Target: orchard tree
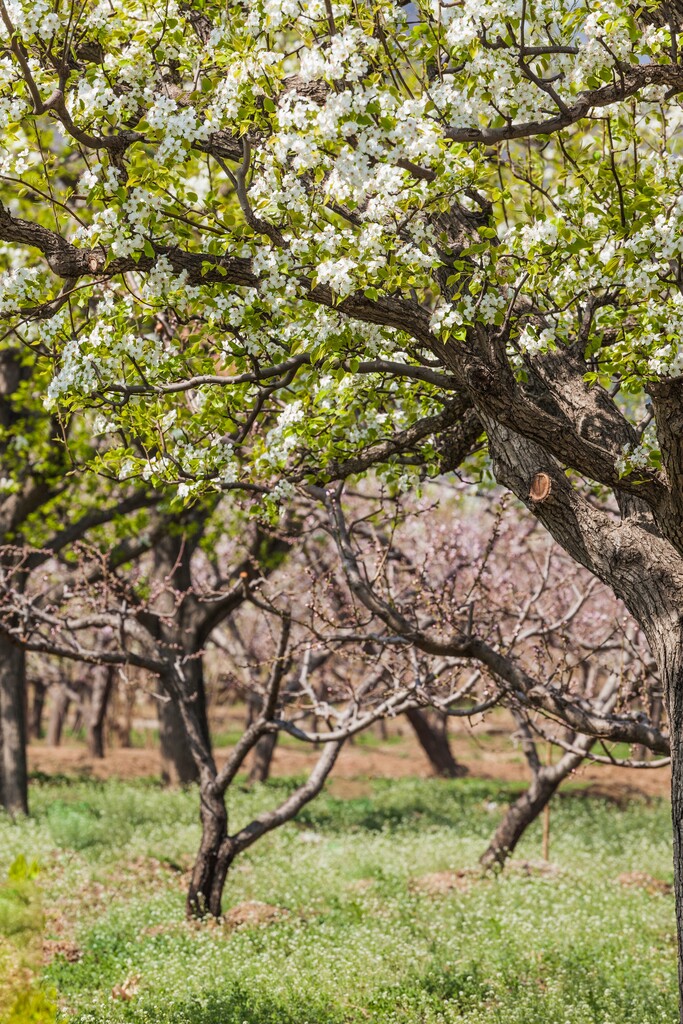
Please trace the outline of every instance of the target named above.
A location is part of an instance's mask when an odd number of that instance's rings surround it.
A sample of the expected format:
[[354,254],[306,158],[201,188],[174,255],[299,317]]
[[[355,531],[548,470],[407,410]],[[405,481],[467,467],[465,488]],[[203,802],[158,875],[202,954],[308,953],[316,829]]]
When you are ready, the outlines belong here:
[[[378,646],[404,644],[411,653],[416,680],[415,697],[449,715],[462,713],[457,704],[442,701],[433,681],[443,671],[462,679],[461,690],[482,705],[494,690],[494,703],[507,709],[517,725],[516,734],[530,771],[531,785],[507,810],[480,861],[485,868],[502,867],[531,823],[540,815],[564,780],[586,761],[638,769],[669,766],[670,743],[657,714],[660,684],[641,634],[616,600],[549,538],[512,510],[491,500],[441,501],[437,509],[413,507],[408,517],[406,500],[401,503],[405,525],[396,524],[388,539],[385,526],[395,519],[390,510],[359,506],[358,495],[342,504],[339,487],[325,495],[330,529],[352,597],[355,612],[340,623],[340,634]],[[539,739],[561,751],[559,759],[544,765],[538,749]],[[616,740],[632,746],[631,756],[624,757],[613,748]]]
[[[33,551],[27,547],[0,581],[0,617],[3,633],[25,649],[95,665],[100,671],[116,665],[133,665],[157,676],[163,695],[178,712],[184,730],[176,738],[191,754],[199,784],[202,835],[187,894],[187,914],[220,916],[226,876],[236,857],[271,831],[290,821],[321,789],[347,739],[383,719],[438,701],[441,710],[459,704],[451,713],[468,718],[496,704],[499,690],[493,683],[477,694],[446,659],[427,680],[413,669],[409,644],[377,643],[329,629],[340,603],[330,598],[330,588],[313,603],[302,581],[301,561],[282,557],[292,545],[292,538],[266,537],[255,523],[250,530],[232,530],[233,544],[215,538],[210,507],[202,519],[197,509],[180,519],[150,560],[102,574],[100,552],[80,546],[80,559],[66,590],[49,572],[30,573]],[[255,667],[242,687],[258,709],[224,762],[218,763],[213,751],[205,707],[203,665],[205,651],[215,629],[238,615],[237,635],[254,632]],[[320,745],[320,754],[308,775],[280,804],[233,831],[228,809],[232,786],[246,760],[263,739],[284,730],[305,743]],[[20,582],[26,565],[29,578]]]
[[[121,1],[113,18],[106,3],[0,0],[3,41],[0,105],[4,139],[0,220],[3,264],[0,307],[12,337],[55,358],[55,373],[46,396],[55,406],[99,405],[110,444],[100,466],[124,480],[137,476],[176,487],[179,501],[210,489],[242,489],[273,517],[298,486],[319,487],[380,462],[387,479],[406,488],[423,474],[454,467],[485,437],[490,468],[577,561],[612,588],[640,624],[659,666],[671,722],[674,855],[679,935],[683,943],[683,369],[682,168],[677,130],[681,121],[680,4],[615,0],[472,0],[403,4],[394,0],[260,0],[248,3]],[[463,653],[477,641],[462,627]]]

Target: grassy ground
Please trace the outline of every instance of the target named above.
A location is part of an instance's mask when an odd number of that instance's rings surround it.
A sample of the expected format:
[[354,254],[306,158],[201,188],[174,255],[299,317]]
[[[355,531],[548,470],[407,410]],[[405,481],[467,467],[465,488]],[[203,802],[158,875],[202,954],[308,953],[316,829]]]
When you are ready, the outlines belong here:
[[[361,788],[363,795],[342,799],[324,795],[295,822],[260,842],[237,863],[226,888],[225,908],[233,925],[186,924],[183,914],[185,873],[199,839],[196,792],[165,792],[152,783],[50,781],[33,786],[33,820],[15,825],[0,818],[0,878],[20,854],[40,862],[39,884],[46,916],[44,986],[56,989],[64,1019],[79,1024],[345,1024],[368,1021],[380,1024],[671,1024],[675,1019],[673,901],[662,884],[671,881],[669,810],[663,801],[635,801],[623,807],[571,793],[553,806],[551,868],[539,870],[540,830],[534,827],[517,852],[517,865],[498,878],[481,879],[475,863],[513,790],[487,781],[377,780]],[[284,795],[291,781],[281,780],[234,796],[233,825]],[[250,913],[269,920],[249,923]]]

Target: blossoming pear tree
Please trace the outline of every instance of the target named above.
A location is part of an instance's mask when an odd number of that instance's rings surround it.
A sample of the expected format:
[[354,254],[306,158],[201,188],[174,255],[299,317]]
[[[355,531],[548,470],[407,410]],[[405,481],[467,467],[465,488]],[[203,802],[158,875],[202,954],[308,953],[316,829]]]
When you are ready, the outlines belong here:
[[178,502],[209,489],[241,489],[273,517],[297,487],[317,488],[377,464],[394,484],[454,466],[485,436],[492,470],[570,554],[622,598],[648,637],[663,678],[672,726],[674,851],[679,926],[683,924],[683,425],[681,122],[680,4],[615,0],[416,0],[254,0],[250,3],[121,1],[115,8],[93,1],[0,0],[1,242],[0,312],[11,335],[55,361],[46,397],[56,408],[99,407],[98,428],[109,440],[100,468],[125,480],[139,476],[177,488]]

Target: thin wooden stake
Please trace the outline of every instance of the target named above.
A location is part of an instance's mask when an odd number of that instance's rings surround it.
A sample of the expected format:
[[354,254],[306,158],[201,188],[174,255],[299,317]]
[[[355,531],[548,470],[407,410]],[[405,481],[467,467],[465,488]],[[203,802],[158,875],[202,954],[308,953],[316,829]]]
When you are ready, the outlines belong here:
[[[550,799],[544,807],[543,816],[542,851],[542,857],[545,862],[549,862],[550,836]],[[552,743],[547,743],[547,751],[546,762],[549,766],[552,762]]]

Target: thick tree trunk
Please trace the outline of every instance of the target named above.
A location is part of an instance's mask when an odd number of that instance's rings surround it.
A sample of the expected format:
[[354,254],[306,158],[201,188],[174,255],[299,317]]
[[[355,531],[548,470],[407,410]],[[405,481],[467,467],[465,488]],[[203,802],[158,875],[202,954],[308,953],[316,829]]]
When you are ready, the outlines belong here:
[[105,757],[104,742],[104,729],[107,712],[113,686],[113,673],[109,666],[98,666],[93,672],[92,686],[88,714],[88,749],[91,756],[100,759]]
[[5,636],[0,636],[0,803],[12,815],[28,814],[28,778],[26,754],[25,679],[25,653],[20,647],[12,645]]
[[269,778],[273,757],[277,743],[278,735],[277,731],[262,736],[256,745],[253,752],[251,766],[248,778],[248,784],[265,783]]
[[[207,713],[202,660],[197,657],[186,660],[182,667],[182,682],[178,685],[177,667],[170,665],[167,677],[160,680],[162,691],[172,699],[160,702],[158,711],[163,782],[167,784],[188,784],[200,781],[200,765],[205,758],[211,758],[211,744]],[[188,713],[191,717],[201,737],[202,750],[198,761],[197,751],[193,749],[188,730]],[[185,708],[181,707],[179,696],[182,692]]]
[[431,715],[419,708],[412,708],[405,713],[421,746],[428,758],[436,775],[451,778],[462,777],[468,774],[468,769],[463,765],[458,763],[453,756],[448,737],[447,728],[447,716],[439,716],[436,712]]
[[162,781],[167,785],[183,785],[198,782],[199,773],[191,751],[181,713],[175,702],[161,700],[158,704],[158,711]]
[[48,746],[52,746],[56,747],[60,745],[64,725],[68,711],[70,700],[69,688],[66,683],[59,683],[52,688],[51,696],[52,698],[51,708],[46,741]]
[[45,705],[46,687],[42,682],[36,681],[33,685],[33,698],[30,713],[28,732],[31,739],[40,739],[42,735],[43,714]]
[[683,638],[677,646],[678,650],[673,650],[670,642],[668,649],[658,659],[664,682],[669,719],[671,754],[671,793],[673,841],[674,884],[678,949],[679,1009],[679,1021],[683,1024]]

